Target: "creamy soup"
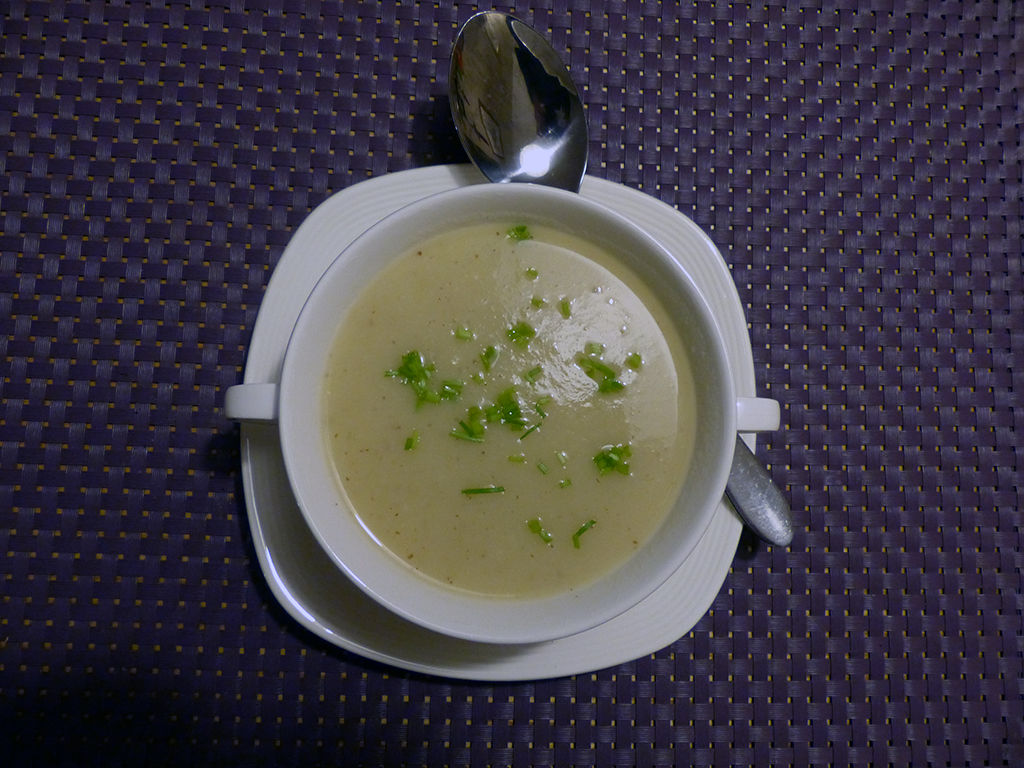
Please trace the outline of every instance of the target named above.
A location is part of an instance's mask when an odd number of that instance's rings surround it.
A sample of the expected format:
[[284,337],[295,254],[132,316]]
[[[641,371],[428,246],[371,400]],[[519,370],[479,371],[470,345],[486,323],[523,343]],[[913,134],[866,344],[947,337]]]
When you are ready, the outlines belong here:
[[608,254],[595,245],[542,226],[484,224],[457,230],[429,241],[391,264],[360,296],[345,317],[331,351],[324,389],[327,445],[343,489],[368,534],[392,554],[427,577],[459,589],[494,595],[533,596],[579,587],[618,567],[655,532],[677,496],[692,453],[694,409],[691,372],[678,337],[656,300]]

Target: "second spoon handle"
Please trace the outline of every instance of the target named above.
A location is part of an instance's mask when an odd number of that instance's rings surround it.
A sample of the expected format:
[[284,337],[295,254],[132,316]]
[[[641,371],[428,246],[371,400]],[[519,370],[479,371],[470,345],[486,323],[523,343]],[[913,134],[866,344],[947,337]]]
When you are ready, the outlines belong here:
[[793,537],[791,513],[788,503],[777,486],[772,481],[766,469],[742,439],[737,436],[734,456],[726,488],[726,493],[737,512],[748,526],[763,539],[778,546],[789,546]]

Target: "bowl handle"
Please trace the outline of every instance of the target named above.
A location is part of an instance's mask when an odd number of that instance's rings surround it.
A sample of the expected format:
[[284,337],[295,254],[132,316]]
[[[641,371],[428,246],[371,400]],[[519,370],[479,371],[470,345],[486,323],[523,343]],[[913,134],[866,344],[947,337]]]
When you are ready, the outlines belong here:
[[780,425],[780,407],[777,401],[769,398],[747,397],[738,397],[736,401],[736,415],[737,431],[742,432],[750,432],[773,431],[778,429]]
[[254,383],[230,386],[225,394],[224,407],[225,414],[232,420],[247,422],[276,422],[278,417],[278,383]]

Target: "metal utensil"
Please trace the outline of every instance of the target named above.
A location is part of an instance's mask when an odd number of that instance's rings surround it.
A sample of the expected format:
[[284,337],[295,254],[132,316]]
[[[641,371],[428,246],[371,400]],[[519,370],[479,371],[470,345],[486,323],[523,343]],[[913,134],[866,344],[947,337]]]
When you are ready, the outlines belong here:
[[583,105],[576,88],[559,57],[547,41],[530,26],[511,16],[496,12],[481,12],[471,17],[460,30],[453,49],[449,74],[450,104],[458,135],[471,161],[493,182],[517,181],[538,183],[578,192],[587,163],[588,137]]

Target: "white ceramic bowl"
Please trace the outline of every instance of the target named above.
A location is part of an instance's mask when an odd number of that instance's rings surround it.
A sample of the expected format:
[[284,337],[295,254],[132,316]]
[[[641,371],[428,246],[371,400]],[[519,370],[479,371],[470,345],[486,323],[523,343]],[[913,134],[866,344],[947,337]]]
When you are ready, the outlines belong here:
[[[482,642],[505,643],[538,642],[581,632],[616,616],[644,599],[669,577],[697,545],[723,495],[737,432],[775,429],[778,425],[778,404],[772,400],[736,397],[724,344],[710,309],[689,277],[665,249],[630,222],[602,206],[571,193],[534,184],[474,185],[430,196],[383,219],[348,246],[318,282],[302,310],[287,346],[280,383],[238,385],[227,391],[226,410],[233,419],[278,420],[285,465],[294,494],[312,532],[334,561],[369,596],[403,617],[441,633]],[[649,285],[676,323],[695,374],[698,419],[695,451],[679,498],[660,529],[621,567],[593,583],[573,591],[542,598],[501,598],[453,590],[423,576],[369,538],[341,491],[322,436],[323,400],[319,393],[326,373],[327,351],[336,334],[339,317],[370,281],[396,258],[430,237],[455,228],[489,219],[551,225],[602,245]]]

